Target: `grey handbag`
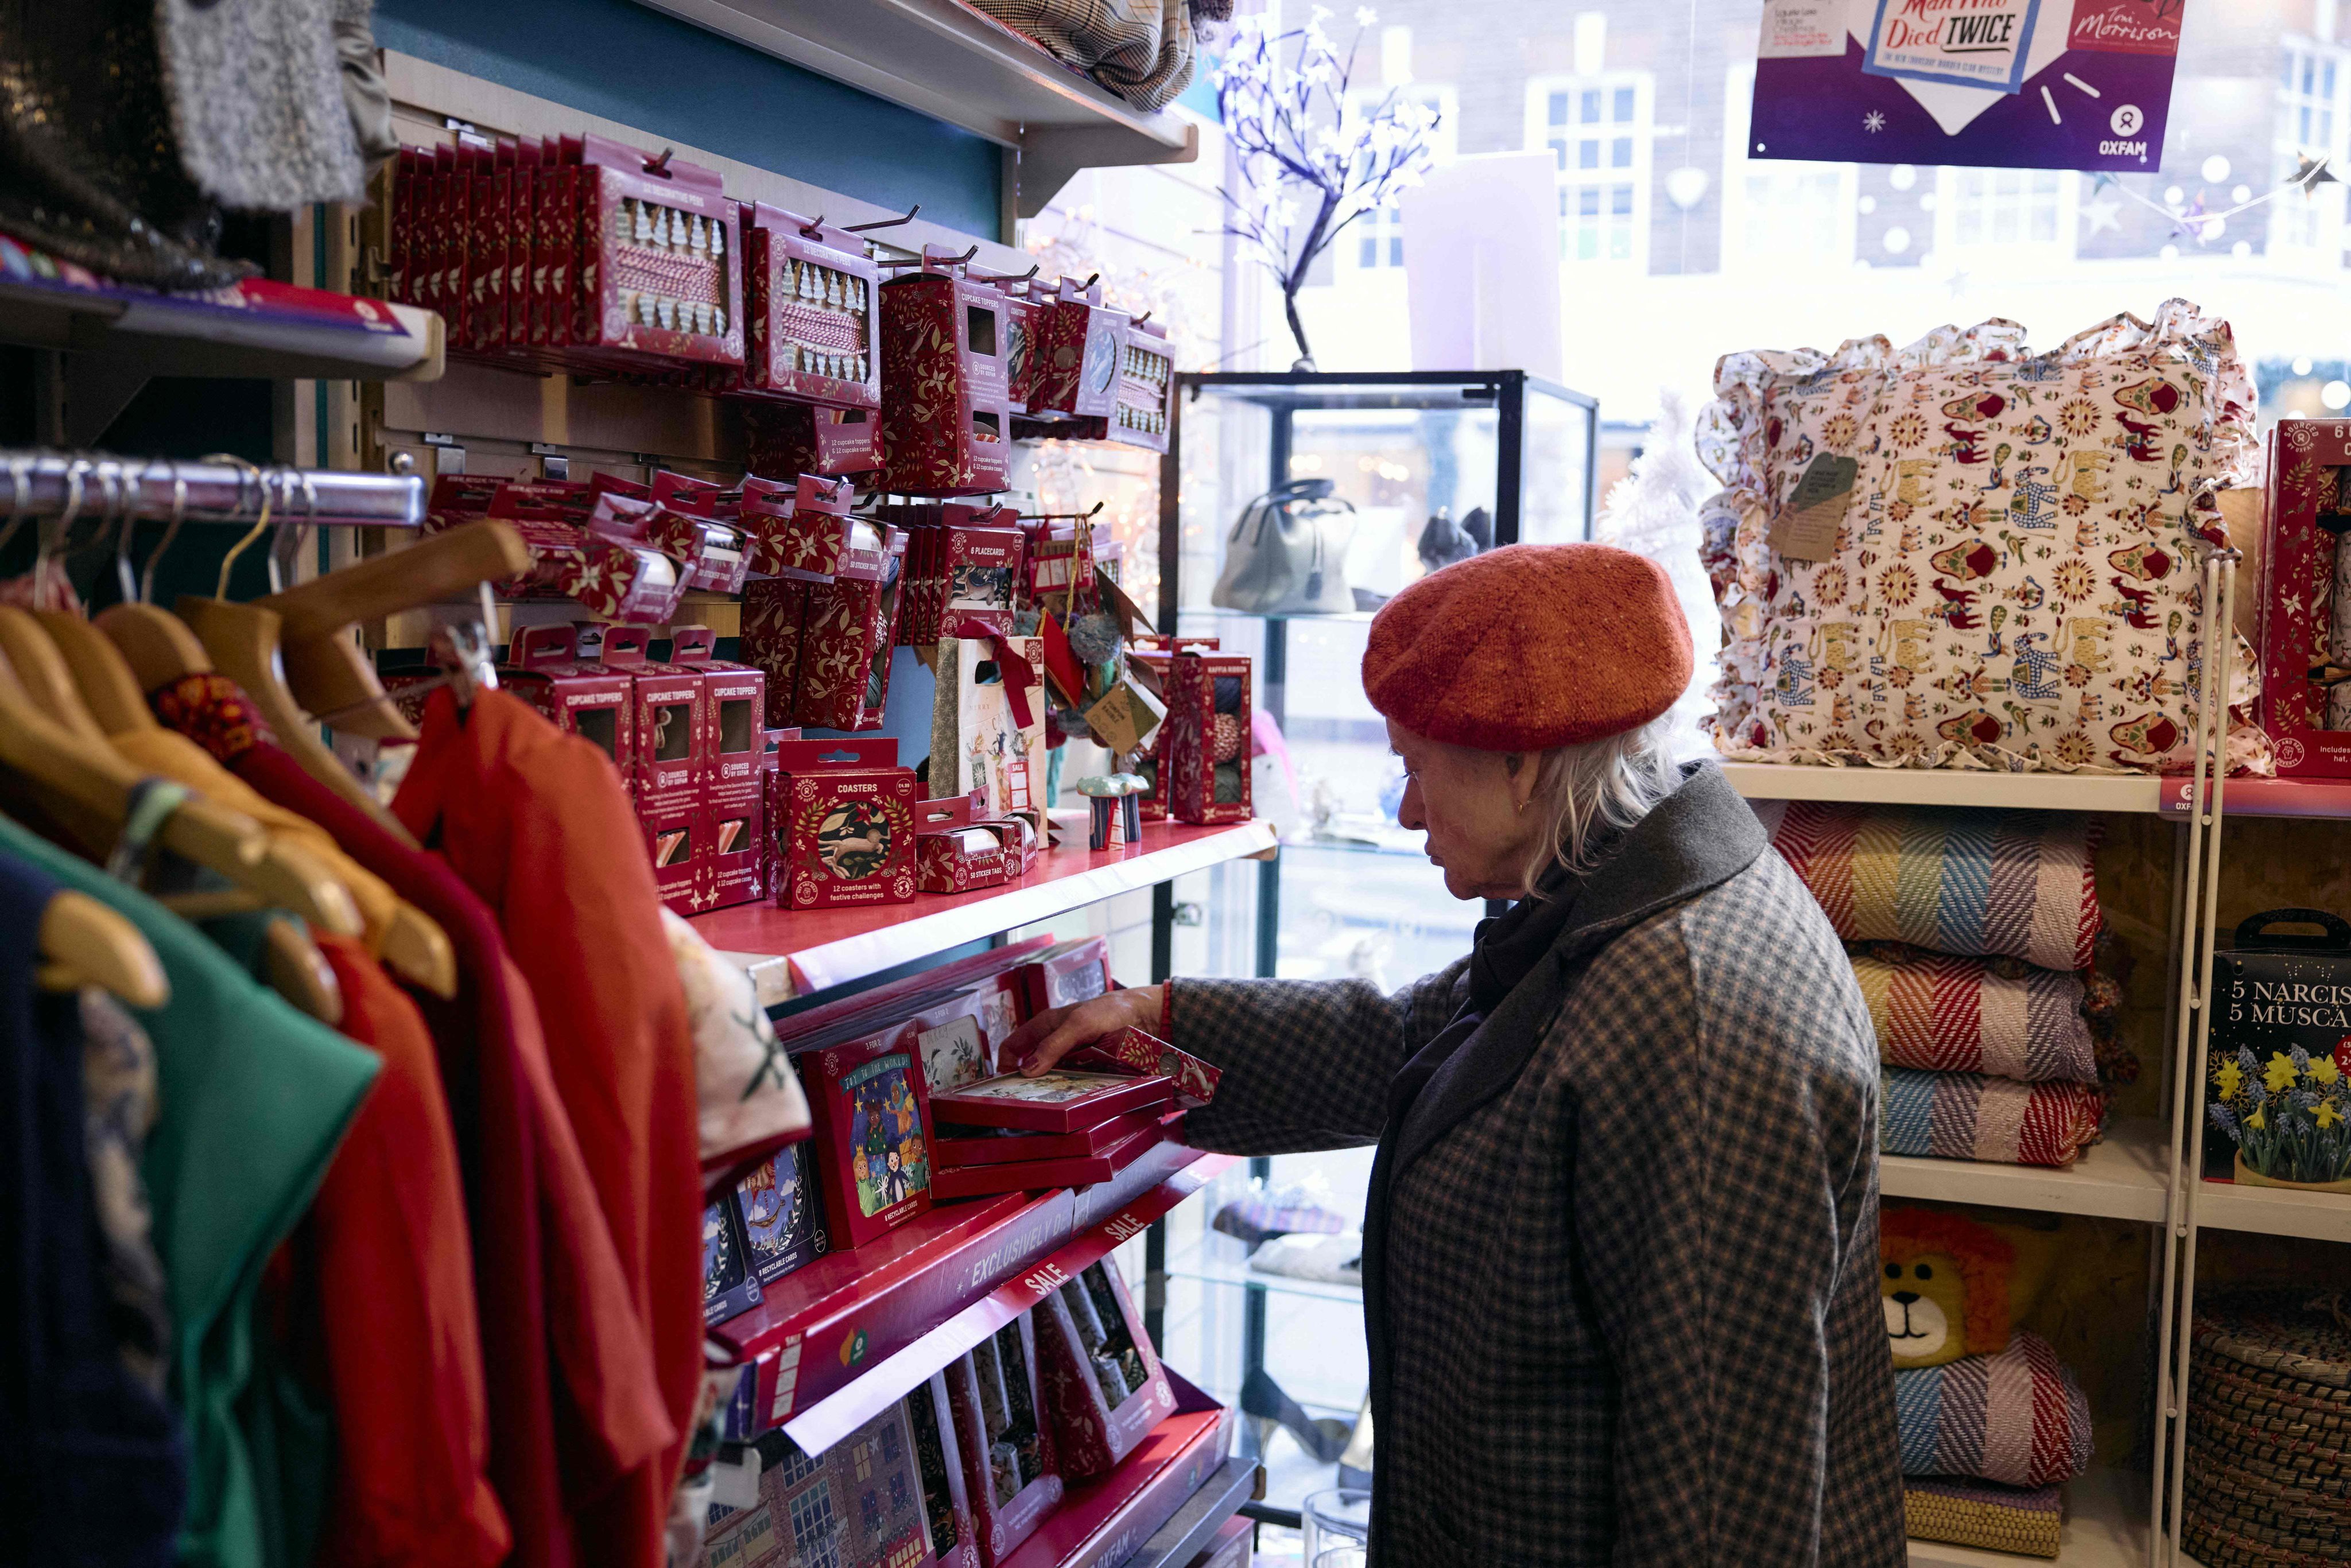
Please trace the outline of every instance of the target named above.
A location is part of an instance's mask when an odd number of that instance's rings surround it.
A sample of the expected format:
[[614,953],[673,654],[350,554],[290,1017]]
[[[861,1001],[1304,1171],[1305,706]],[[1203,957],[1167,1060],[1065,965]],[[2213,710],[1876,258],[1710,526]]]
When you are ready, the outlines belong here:
[[1216,607],[1259,614],[1306,614],[1351,612],[1357,607],[1345,575],[1345,556],[1352,535],[1353,507],[1334,495],[1334,482],[1327,478],[1309,478],[1281,484],[1249,504],[1228,538],[1224,567],[1210,596]]

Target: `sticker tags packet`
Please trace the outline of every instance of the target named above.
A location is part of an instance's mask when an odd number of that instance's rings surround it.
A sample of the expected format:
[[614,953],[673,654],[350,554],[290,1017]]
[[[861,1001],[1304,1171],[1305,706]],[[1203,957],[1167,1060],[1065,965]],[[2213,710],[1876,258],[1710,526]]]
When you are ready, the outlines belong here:
[[1838,534],[1856,482],[1859,463],[1854,458],[1823,452],[1813,458],[1784,507],[1771,523],[1766,542],[1774,552],[1788,559],[1808,561],[1826,560],[1834,553]]

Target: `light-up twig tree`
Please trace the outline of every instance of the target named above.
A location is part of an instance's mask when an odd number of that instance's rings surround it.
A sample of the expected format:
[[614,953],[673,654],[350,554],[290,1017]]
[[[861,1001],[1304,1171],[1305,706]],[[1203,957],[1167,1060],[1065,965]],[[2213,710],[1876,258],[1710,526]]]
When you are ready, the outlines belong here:
[[1248,243],[1282,287],[1286,318],[1301,355],[1293,370],[1315,368],[1295,298],[1312,263],[1350,224],[1393,203],[1399,192],[1419,183],[1434,162],[1428,140],[1439,119],[1433,110],[1393,89],[1369,107],[1350,90],[1353,62],[1376,14],[1358,8],[1356,38],[1345,55],[1337,52],[1322,24],[1332,12],[1318,5],[1303,26],[1279,32],[1264,15],[1236,21],[1217,79],[1223,126],[1235,155],[1239,188],[1223,192],[1231,219],[1226,230]]

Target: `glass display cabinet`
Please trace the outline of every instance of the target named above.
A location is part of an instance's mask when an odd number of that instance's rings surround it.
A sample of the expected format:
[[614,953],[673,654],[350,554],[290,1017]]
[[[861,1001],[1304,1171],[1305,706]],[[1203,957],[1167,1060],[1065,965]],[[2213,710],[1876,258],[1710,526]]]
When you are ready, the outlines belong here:
[[[1255,938],[1181,944],[1189,974],[1205,950],[1215,973],[1311,979],[1359,977],[1388,990],[1460,957],[1484,909],[1450,899],[1414,834],[1395,823],[1403,776],[1359,682],[1365,635],[1377,605],[1427,571],[1488,548],[1589,538],[1594,512],[1596,400],[1520,372],[1210,373],[1181,376],[1161,491],[1158,624],[1253,657],[1257,705],[1278,724],[1287,754],[1253,759],[1254,808],[1282,831],[1279,858],[1161,888],[1155,911],[1155,964],[1168,972],[1179,924]],[[1368,1380],[1359,1298],[1344,1257],[1361,1225],[1370,1149],[1252,1160],[1227,1174],[1207,1203],[1185,1206],[1153,1246],[1162,1275],[1163,1343],[1173,1364],[1249,1413],[1243,1440],[1267,1462],[1271,1508],[1293,1511],[1307,1493],[1339,1484],[1338,1445],[1354,1427]],[[1248,1219],[1270,1199],[1290,1204],[1290,1219],[1334,1230],[1329,1242],[1298,1239],[1270,1251],[1250,1238]]]

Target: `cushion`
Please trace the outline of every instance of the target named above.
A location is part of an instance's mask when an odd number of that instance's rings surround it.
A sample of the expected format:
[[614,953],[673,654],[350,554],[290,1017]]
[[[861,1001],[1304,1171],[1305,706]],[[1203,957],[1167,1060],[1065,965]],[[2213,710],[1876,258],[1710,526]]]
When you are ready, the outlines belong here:
[[[1705,552],[1726,627],[1713,720],[1719,749],[1740,760],[2153,772],[2189,762],[2202,660],[2201,568],[2209,545],[2227,541],[2213,492],[2258,481],[2253,392],[2226,322],[2174,298],[2149,323],[2118,315],[2036,356],[2013,321],[1942,329],[1898,353],[1884,337],[1851,340],[1832,356],[1810,350],[1729,354],[1718,364],[1715,401],[1699,422],[1699,453],[1726,488],[1705,507]],[[1849,499],[1823,559],[1782,555],[1766,538],[1813,459],[1825,454],[1855,463]],[[2237,760],[2267,772],[2267,744],[2247,725]],[[2220,646],[2243,683],[2252,680],[2252,652],[2231,634]]]
[[2098,1086],[2065,1082],[2026,1083],[1979,1074],[1944,1073],[1890,1067],[1884,1070],[1880,1148],[1887,1155],[1942,1157],[2061,1168],[2071,1165],[2099,1134],[2109,1101]]
[[1884,1062],[1934,1071],[1977,1072],[2029,1082],[2060,1080],[2090,1082],[2098,1079],[2095,1046],[2085,1010],[2085,983],[2078,973],[2041,968],[2011,957],[1967,957],[1931,953],[1896,943],[1855,944],[1850,956],[1876,1032]]
[[1905,1476],[1964,1478],[2032,1488],[2063,1482],[2083,1473],[2091,1456],[2092,1425],[2085,1394],[2044,1339],[2020,1330],[2002,1352],[1969,1357],[1943,1365],[1896,1370],[1894,1375],[1902,1469]]
[[1992,1483],[1959,1480],[1911,1479],[1905,1481],[1907,1532],[1911,1538],[2050,1558],[2058,1556],[2063,1513],[2061,1488],[2055,1487],[2004,1488]]
[[2090,965],[2100,918],[2095,879],[2095,819],[2083,814],[1961,809],[1921,809],[1816,802],[1763,801],[1753,808],[1777,848],[1820,903],[1839,936],[1850,941],[1895,941],[1944,954],[2012,957],[2048,969],[2075,970]]
[[1880,1292],[1891,1349],[1896,1367],[1938,1364],[2007,1348],[2013,1326],[2032,1310],[2052,1270],[2054,1247],[2049,1233],[1983,1222],[1945,1210],[1892,1204],[1882,1210]]

